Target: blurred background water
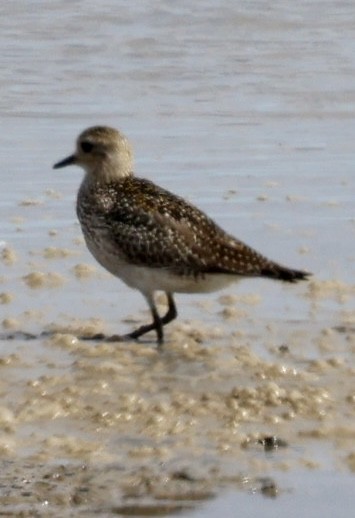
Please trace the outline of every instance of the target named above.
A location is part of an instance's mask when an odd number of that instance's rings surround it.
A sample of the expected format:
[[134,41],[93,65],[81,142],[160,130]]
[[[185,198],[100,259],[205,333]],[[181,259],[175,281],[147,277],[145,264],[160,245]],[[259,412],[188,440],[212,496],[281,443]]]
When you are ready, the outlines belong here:
[[[172,4],[168,1],[125,3],[105,0],[99,3],[54,1],[50,3],[38,1],[2,3],[1,7],[1,90],[0,102],[2,133],[1,149],[3,194],[1,198],[2,238],[16,247],[40,246],[47,238],[47,229],[60,227],[70,238],[74,220],[74,199],[82,173],[77,170],[51,171],[52,163],[72,151],[77,134],[88,125],[105,124],[119,127],[133,142],[136,153],[136,172],[188,198],[207,211],[224,227],[268,255],[291,265],[306,268],[323,278],[333,276],[347,280],[353,275],[354,253],[352,242],[355,228],[352,207],[354,190],[353,147],[355,96],[352,86],[354,78],[353,6],[350,2],[290,1],[222,2],[205,1],[195,5],[182,1]],[[26,198],[39,198],[45,204],[33,210],[19,209],[18,204]],[[62,199],[49,207],[44,193],[50,189],[60,192]],[[20,214],[25,220],[26,233],[14,232],[13,219]],[[309,251],[308,255],[297,257],[299,249]]]

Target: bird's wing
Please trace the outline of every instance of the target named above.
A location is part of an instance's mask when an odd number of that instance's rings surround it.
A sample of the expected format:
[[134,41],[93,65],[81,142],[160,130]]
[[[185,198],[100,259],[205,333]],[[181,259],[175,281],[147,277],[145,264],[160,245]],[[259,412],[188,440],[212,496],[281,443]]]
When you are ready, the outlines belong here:
[[184,200],[146,180],[135,178],[130,188],[129,204],[118,201],[108,214],[111,231],[111,238],[124,256],[132,263],[137,265],[166,268],[179,274],[187,273],[196,275],[210,273],[226,273],[238,275],[260,275],[262,269],[273,264],[251,248],[226,233],[206,215],[200,210]]

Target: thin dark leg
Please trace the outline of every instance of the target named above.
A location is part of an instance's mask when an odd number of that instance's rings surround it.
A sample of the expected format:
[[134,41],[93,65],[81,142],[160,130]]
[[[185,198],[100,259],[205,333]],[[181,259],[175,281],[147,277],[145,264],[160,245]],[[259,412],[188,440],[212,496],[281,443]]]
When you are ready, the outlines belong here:
[[163,326],[164,325],[165,325],[173,320],[177,317],[177,311],[173,296],[171,293],[166,293],[166,294],[168,301],[168,310],[167,312],[162,319]]
[[168,310],[166,314],[162,317],[160,317],[157,311],[152,295],[146,296],[147,301],[151,310],[153,318],[153,322],[150,324],[142,326],[128,335],[131,338],[136,339],[150,331],[156,330],[157,334],[157,341],[159,346],[163,345],[164,340],[163,331],[163,326],[167,324],[177,317],[177,312],[172,293],[166,293],[168,301]]

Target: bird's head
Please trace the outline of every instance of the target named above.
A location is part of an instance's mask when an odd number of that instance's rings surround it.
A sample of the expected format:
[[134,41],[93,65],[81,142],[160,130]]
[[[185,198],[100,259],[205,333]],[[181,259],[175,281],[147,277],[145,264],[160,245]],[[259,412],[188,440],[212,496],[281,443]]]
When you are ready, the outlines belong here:
[[71,165],[77,165],[82,167],[86,172],[88,176],[98,181],[113,181],[132,174],[133,166],[133,152],[130,144],[124,135],[117,130],[109,127],[101,126],[95,126],[87,129],[80,134],[77,140],[75,153],[52,166],[56,169]]

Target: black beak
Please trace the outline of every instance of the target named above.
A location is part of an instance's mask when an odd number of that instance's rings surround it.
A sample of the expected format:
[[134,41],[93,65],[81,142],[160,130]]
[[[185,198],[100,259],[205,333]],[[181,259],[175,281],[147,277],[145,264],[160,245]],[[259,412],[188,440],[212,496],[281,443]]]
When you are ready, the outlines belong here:
[[74,154],[66,158],[61,161],[57,162],[53,167],[55,169],[56,169],[68,166],[68,165],[72,165],[76,163],[76,157]]

